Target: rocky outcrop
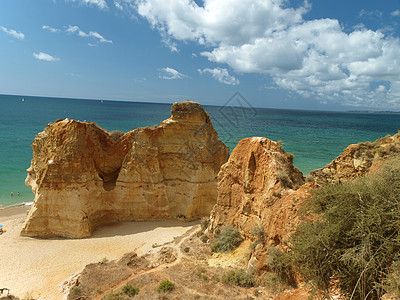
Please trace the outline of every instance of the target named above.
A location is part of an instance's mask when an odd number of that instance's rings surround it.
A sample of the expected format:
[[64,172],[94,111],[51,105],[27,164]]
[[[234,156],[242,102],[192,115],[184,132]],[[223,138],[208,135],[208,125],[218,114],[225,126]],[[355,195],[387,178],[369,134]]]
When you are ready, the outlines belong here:
[[171,111],[172,116],[159,126],[140,128],[124,134],[120,132],[109,132],[90,122],[80,122],[66,119],[48,125],[45,130],[37,135],[32,143],[33,157],[26,181],[35,195],[34,203],[22,230],[22,235],[44,237],[57,236],[81,238],[90,236],[96,226],[120,221],[177,218],[192,220],[209,214],[217,199],[217,175],[221,165],[228,161],[229,149],[219,140],[208,115],[198,103],[186,101],[173,104]]
[[218,176],[218,194],[217,203],[212,210],[210,218],[211,223],[210,228],[212,230],[219,226],[226,225],[238,227],[244,236],[250,236],[255,226],[261,226],[265,233],[269,245],[273,243],[278,244],[287,237],[293,223],[297,218],[297,211],[293,200],[298,196],[302,196],[306,191],[302,189],[297,191],[293,190],[303,185],[304,181],[302,173],[293,166],[293,155],[286,153],[280,144],[265,138],[255,137],[241,140],[233,151],[227,163],[222,166]]
[[400,132],[392,136],[389,135],[373,142],[366,142],[350,145],[336,158],[328,165],[320,169],[311,172],[307,178],[308,180],[313,181],[319,184],[332,183],[337,183],[354,179],[367,173],[377,167],[386,159],[400,152]]

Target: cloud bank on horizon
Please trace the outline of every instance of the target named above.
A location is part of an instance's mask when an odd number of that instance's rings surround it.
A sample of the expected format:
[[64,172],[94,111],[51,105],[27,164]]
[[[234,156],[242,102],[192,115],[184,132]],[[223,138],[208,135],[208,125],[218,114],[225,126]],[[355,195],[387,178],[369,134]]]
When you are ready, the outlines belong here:
[[[316,19],[307,21],[303,17],[311,8],[307,1],[298,8],[286,7],[287,2],[282,0],[205,0],[201,6],[190,0],[125,0],[125,8],[134,6],[138,14],[147,20],[152,27],[159,32],[164,42],[169,45],[173,51],[177,51],[178,42],[194,42],[205,47],[200,54],[212,62],[227,65],[239,74],[253,73],[270,76],[274,84],[271,88],[279,88],[307,97],[315,98],[322,102],[334,101],[341,104],[357,106],[367,105],[376,107],[385,106],[400,106],[400,42],[398,37],[387,35],[381,30],[374,31],[363,27],[357,28],[350,32],[345,32],[337,19]],[[223,70],[218,68],[213,70],[204,70],[199,73],[209,72],[216,79],[227,84],[239,84],[234,80],[222,80],[215,70]],[[122,9],[122,0],[118,0],[116,5]],[[398,10],[394,10],[391,15],[398,16]]]

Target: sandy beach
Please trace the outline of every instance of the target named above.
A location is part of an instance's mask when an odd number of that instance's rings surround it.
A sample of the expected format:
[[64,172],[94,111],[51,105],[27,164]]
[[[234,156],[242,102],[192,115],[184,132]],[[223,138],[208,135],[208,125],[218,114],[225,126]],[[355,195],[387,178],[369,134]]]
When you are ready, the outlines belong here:
[[0,288],[9,288],[12,294],[22,298],[32,297],[36,299],[47,299],[52,300],[65,299],[66,295],[61,292],[60,285],[71,276],[80,272],[87,264],[101,261],[105,258],[109,260],[117,259],[127,252],[135,251],[140,255],[160,249],[151,247],[154,243],[160,245],[172,241],[174,237],[182,235],[196,224],[172,220],[164,221],[138,222],[127,222],[102,227],[97,229],[91,238],[85,239],[39,239],[19,236],[29,206],[20,206],[0,210],[0,222],[6,231],[0,237]]

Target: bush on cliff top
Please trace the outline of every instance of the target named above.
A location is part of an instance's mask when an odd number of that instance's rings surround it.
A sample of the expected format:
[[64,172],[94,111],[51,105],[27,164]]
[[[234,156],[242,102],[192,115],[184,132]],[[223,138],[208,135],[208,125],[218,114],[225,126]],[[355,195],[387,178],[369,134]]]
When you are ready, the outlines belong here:
[[390,286],[394,286],[393,277],[388,275],[394,262],[400,260],[400,164],[397,158],[378,172],[346,183],[338,184],[330,184],[313,191],[312,196],[302,213],[303,221],[292,236],[290,256],[297,270],[317,288],[327,291],[334,280],[343,294],[354,299],[379,299]]
[[125,133],[119,130],[115,130],[113,131],[109,134],[109,136],[110,138],[115,141],[119,140],[124,134]]

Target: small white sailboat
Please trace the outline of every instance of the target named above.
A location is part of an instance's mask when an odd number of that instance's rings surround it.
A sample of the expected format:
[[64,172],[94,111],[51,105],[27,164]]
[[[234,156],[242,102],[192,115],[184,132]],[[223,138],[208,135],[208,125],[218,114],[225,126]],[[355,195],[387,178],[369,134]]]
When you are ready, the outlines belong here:
[[21,100],[23,103],[25,101],[23,97]]

